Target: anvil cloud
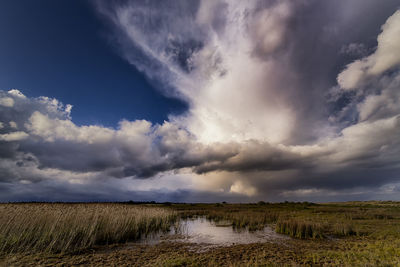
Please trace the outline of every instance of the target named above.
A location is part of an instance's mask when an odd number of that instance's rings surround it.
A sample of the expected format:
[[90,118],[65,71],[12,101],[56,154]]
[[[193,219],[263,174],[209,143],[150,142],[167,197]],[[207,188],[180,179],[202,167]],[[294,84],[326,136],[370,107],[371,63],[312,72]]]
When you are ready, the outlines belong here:
[[[162,125],[143,120],[120,120],[118,128],[109,128],[99,125],[78,126],[71,119],[72,106],[48,97],[29,98],[17,89],[0,92],[0,200],[128,200],[215,201],[219,200],[240,201],[293,199],[300,200],[315,200],[389,198],[400,199],[400,13],[394,1],[387,1],[380,14],[367,24],[363,15],[377,8],[376,1],[249,1],[114,1],[95,1],[93,5],[101,18],[107,22],[115,44],[122,57],[146,75],[164,95],[182,99],[189,105],[185,114],[171,116]],[[357,37],[347,27],[355,23],[359,29]],[[369,41],[373,34],[375,43]]]

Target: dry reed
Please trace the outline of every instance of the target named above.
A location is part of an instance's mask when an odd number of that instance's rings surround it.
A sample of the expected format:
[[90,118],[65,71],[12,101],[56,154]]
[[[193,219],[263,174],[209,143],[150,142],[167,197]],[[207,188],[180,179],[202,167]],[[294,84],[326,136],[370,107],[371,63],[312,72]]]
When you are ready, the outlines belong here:
[[151,233],[168,230],[177,217],[175,212],[163,208],[114,204],[0,204],[0,252],[22,252],[26,251],[69,252],[82,250],[96,245],[126,242],[132,240],[136,240]]

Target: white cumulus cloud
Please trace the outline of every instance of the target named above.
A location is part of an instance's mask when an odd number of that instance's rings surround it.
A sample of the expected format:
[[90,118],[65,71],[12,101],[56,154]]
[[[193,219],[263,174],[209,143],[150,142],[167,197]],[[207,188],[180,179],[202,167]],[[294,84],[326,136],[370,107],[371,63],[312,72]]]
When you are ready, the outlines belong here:
[[375,52],[369,56],[355,61],[346,66],[345,70],[339,74],[337,79],[339,84],[342,88],[347,90],[354,89],[357,87],[370,76],[376,76],[400,64],[400,9],[393,14],[393,15],[388,18],[386,22],[382,27],[382,31],[377,40],[378,42],[378,46]]

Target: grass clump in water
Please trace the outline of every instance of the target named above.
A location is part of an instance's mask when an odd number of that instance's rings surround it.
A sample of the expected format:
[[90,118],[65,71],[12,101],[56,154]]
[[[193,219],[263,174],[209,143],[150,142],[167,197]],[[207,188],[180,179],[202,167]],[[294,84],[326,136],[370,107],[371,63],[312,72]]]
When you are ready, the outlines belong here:
[[279,220],[276,225],[276,232],[279,233],[288,235],[295,238],[304,239],[311,238],[315,239],[319,238],[320,239],[325,237],[323,233],[323,225],[306,221],[291,219],[292,220]]

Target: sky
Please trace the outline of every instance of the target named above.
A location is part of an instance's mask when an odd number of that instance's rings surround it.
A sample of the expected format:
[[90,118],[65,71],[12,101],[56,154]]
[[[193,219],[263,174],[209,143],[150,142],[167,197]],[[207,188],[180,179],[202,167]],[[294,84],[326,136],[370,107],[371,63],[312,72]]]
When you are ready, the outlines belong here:
[[128,201],[216,202],[295,201],[400,200],[400,3],[396,0],[379,1],[371,0],[276,0],[230,1],[217,0],[163,1],[92,0],[88,1],[12,0],[0,2],[0,201]]

